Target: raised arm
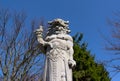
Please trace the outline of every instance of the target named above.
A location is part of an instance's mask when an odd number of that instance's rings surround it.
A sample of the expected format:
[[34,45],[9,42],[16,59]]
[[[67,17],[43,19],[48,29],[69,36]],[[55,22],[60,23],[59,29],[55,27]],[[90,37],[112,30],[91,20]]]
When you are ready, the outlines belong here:
[[36,30],[35,33],[37,35],[37,39],[40,44],[40,48],[43,53],[45,53],[46,52],[45,47],[48,46],[52,47],[52,44],[50,43],[45,41],[42,36],[43,32],[43,27],[41,26],[40,25],[39,29]]
[[35,31],[36,36],[37,34],[37,39],[40,44],[43,45],[45,44],[45,40],[44,42],[42,35],[43,33],[43,29],[41,25],[38,30],[37,28]]

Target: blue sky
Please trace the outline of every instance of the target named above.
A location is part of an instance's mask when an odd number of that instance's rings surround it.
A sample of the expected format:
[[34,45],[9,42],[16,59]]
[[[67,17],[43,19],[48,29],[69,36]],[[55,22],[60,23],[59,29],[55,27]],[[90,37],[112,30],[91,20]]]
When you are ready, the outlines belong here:
[[[82,32],[84,35],[84,39],[88,44],[88,49],[96,56],[96,60],[106,60],[112,57],[113,56],[109,56],[109,53],[111,52],[108,52],[104,49],[105,43],[104,39],[103,39],[98,31],[101,31],[104,35],[108,36],[111,34],[109,29],[109,25],[107,23],[107,18],[111,18],[114,17],[113,13],[119,11],[120,9],[120,0],[0,0],[0,7],[7,8],[11,8],[9,9],[19,11],[23,10],[25,11],[30,19],[35,18],[41,18],[41,17],[45,19],[45,21],[53,20],[55,18],[61,18],[65,20],[69,20],[70,22],[71,35],[73,35],[77,32]],[[112,80],[113,81],[120,81],[120,74],[114,76]],[[112,74],[111,75],[112,77]]]

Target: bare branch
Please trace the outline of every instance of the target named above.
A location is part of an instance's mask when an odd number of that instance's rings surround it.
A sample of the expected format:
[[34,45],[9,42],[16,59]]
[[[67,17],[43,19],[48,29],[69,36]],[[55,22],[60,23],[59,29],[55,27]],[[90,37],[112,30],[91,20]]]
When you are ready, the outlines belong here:
[[[0,10],[0,67],[3,75],[4,81],[9,81],[7,80],[13,81],[17,80],[18,81],[25,81],[30,78],[38,76],[37,74],[41,74],[38,71],[33,74],[30,73],[31,69],[33,72],[32,68],[35,68],[37,65],[38,64],[42,65],[40,61],[44,59],[38,59],[42,57],[40,57],[40,53],[41,53],[39,49],[40,46],[37,41],[33,31],[38,27],[39,23],[40,22],[32,21],[31,26],[30,28],[26,27],[26,15],[23,13],[22,12],[13,14],[11,13],[7,10],[4,11]],[[39,66],[39,68],[37,67],[39,70],[43,70],[40,68],[43,66]]]

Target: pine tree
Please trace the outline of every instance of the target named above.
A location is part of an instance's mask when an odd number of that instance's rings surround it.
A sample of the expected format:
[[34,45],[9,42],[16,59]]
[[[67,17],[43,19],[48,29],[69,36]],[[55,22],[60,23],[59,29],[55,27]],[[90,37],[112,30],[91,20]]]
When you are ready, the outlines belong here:
[[94,56],[93,56],[89,53],[91,52],[87,50],[87,44],[83,42],[82,41],[83,35],[81,34],[77,34],[73,37],[74,43],[74,58],[76,62],[76,66],[73,71],[73,81],[110,81],[109,73],[107,72],[103,65],[103,64],[96,63],[94,60]]

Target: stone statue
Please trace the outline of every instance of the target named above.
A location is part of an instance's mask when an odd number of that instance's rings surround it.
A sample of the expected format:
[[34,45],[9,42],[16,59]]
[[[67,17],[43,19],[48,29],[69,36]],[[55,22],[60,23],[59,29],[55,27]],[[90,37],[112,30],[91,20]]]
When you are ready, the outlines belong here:
[[72,69],[76,64],[76,63],[73,59],[73,40],[71,36],[67,34],[71,33],[70,32],[68,25],[70,23],[67,21],[65,21],[61,19],[55,19],[52,21],[48,22],[49,26],[48,30],[47,35],[44,40],[42,37],[42,34],[43,30],[41,25],[40,28],[35,31],[36,35],[37,35],[37,39],[41,46],[40,50],[46,54],[46,60],[45,64],[44,73],[43,81],[72,81]]

